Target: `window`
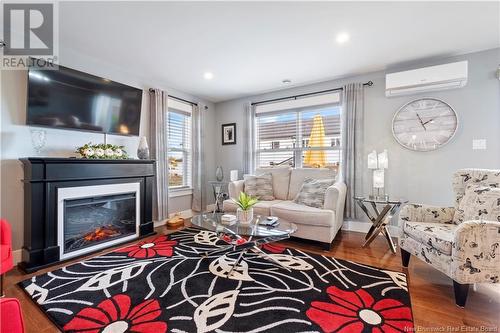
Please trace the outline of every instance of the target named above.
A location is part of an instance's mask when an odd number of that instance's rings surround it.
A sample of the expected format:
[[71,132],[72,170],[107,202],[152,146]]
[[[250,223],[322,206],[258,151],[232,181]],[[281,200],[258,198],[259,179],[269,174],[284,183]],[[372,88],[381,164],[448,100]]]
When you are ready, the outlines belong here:
[[[265,104],[262,108],[256,107],[256,167],[264,167],[286,165],[294,167],[309,167],[313,168],[320,167],[338,169],[341,157],[341,135],[340,116],[341,112],[340,95],[336,93],[325,96],[320,100],[317,96],[302,99],[269,104]],[[310,103],[304,100],[314,98],[315,102]]]
[[192,156],[191,116],[192,106],[188,104],[169,99],[168,126],[168,159],[169,187],[173,189],[191,188],[191,184]]

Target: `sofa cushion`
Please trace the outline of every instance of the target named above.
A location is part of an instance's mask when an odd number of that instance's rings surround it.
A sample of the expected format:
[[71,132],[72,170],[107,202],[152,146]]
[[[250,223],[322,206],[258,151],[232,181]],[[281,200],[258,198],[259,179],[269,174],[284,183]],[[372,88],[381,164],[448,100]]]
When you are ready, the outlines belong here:
[[409,237],[417,241],[425,244],[434,248],[440,252],[447,255],[451,255],[452,251],[452,246],[455,230],[458,226],[454,224],[437,223],[431,222],[432,223],[414,222],[405,222],[403,232]]
[[480,186],[468,185],[465,190],[465,194],[462,198],[459,203],[458,209],[454,217],[454,223],[460,223],[464,221],[475,220],[484,220],[500,222],[500,188],[478,185]]
[[[257,203],[257,204],[253,206],[254,210],[254,216],[258,215],[267,216],[265,217],[272,215],[270,212],[270,207],[274,205],[282,202],[282,200],[275,200],[271,201],[261,201]],[[236,212],[236,211],[238,207],[232,200],[225,200],[223,203],[223,207],[224,211],[229,213],[232,212]]]
[[326,191],[334,182],[334,179],[318,179],[306,178],[303,183],[301,188],[294,201],[296,203],[312,207],[320,208],[324,208],[324,203]]
[[270,201],[274,200],[272,175],[271,173],[267,173],[259,176],[249,175],[244,175],[244,189],[245,193],[260,200]]
[[294,200],[296,197],[303,183],[306,178],[321,179],[329,178],[331,179],[335,179],[336,173],[334,170],[323,168],[298,168],[291,170],[289,190],[288,193],[288,200]]
[[302,205],[289,201],[285,201],[272,205],[270,208],[270,212],[272,216],[276,216],[290,222],[298,224],[311,225],[330,227],[335,226],[335,215],[334,211],[321,209]]
[[276,199],[282,200],[286,200],[288,195],[291,168],[288,166],[284,167],[278,167],[260,168],[256,169],[256,175],[260,175],[266,173],[271,173],[272,175],[273,192]]

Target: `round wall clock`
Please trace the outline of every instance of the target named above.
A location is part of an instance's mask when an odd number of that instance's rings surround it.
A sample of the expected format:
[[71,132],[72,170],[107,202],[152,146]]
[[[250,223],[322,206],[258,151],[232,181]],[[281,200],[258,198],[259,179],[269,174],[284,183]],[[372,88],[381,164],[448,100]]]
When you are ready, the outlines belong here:
[[398,110],[394,116],[392,124],[392,130],[395,138],[403,147],[416,151],[429,151],[437,149],[449,142],[455,134],[458,127],[458,118],[456,113],[450,105],[443,101],[435,98],[421,98],[407,103]]

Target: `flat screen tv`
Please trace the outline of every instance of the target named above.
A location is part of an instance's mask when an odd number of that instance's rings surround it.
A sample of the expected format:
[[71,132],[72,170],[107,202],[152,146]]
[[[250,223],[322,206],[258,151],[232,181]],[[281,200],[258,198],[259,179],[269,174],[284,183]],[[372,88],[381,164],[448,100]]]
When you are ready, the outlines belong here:
[[140,119],[142,96],[142,90],[99,77],[61,66],[56,70],[42,70],[32,67],[28,70],[28,95],[26,124],[30,125],[57,128],[71,129],[121,135],[139,135]]

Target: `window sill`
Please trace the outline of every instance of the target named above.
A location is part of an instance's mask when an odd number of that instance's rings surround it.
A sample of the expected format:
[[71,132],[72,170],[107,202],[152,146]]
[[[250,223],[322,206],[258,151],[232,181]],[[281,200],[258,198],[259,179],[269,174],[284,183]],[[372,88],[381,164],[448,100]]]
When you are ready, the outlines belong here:
[[192,188],[186,187],[181,187],[183,188],[179,188],[169,189],[169,198],[173,198],[177,197],[184,196],[192,195],[193,192]]

